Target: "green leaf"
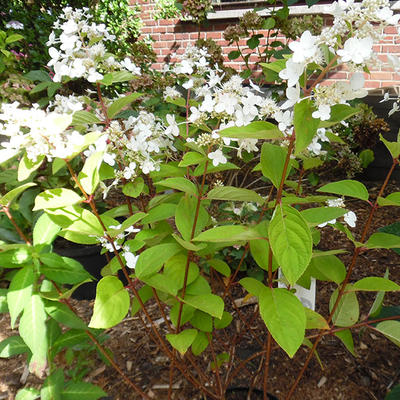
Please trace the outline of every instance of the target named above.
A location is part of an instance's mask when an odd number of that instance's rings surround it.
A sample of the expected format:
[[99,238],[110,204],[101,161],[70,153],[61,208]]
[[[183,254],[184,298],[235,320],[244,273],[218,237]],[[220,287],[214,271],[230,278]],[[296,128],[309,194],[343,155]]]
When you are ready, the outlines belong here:
[[109,118],[113,118],[120,111],[126,106],[134,101],[141,96],[142,96],[142,93],[133,93],[126,96],[120,98],[114,101],[108,108],[107,113]]
[[338,337],[343,343],[349,352],[354,356],[356,356],[356,354],[354,348],[354,344],[352,334],[349,328],[345,330],[339,331],[334,333],[334,335]]
[[240,280],[240,284],[251,294],[257,297],[260,297],[262,292],[266,287],[263,283],[258,280],[254,278],[248,277],[247,277]]
[[69,382],[62,392],[62,400],[96,400],[102,397],[106,396],[106,393],[101,389],[99,387],[87,382]]
[[149,210],[147,215],[144,219],[143,217],[142,223],[147,224],[165,220],[174,216],[177,208],[176,204],[167,203],[163,203],[158,205],[157,205],[150,210]]
[[319,192],[324,192],[333,193],[339,195],[352,197],[367,201],[369,196],[368,191],[365,186],[361,183],[357,181],[353,180],[341,180],[343,181],[333,182],[325,185],[316,190]]
[[389,151],[393,159],[397,159],[399,157],[400,153],[400,143],[398,142],[391,142],[387,141],[380,133],[380,139]]
[[179,202],[176,209],[175,218],[175,223],[184,240],[191,241],[192,238],[200,233],[208,223],[209,219],[209,215],[200,202],[198,211],[198,215],[195,228],[193,231],[194,222],[196,217],[196,212],[198,200],[193,196],[185,195]]
[[[344,264],[336,256],[328,254],[323,256],[313,257],[310,263],[310,275],[314,277],[319,280],[326,281],[330,281],[334,282],[339,285],[345,279],[346,273],[346,269]],[[317,253],[313,255],[320,255]]]
[[53,344],[51,350],[52,354],[55,355],[60,351],[65,348],[74,346],[78,344],[82,344],[88,342],[89,338],[85,331],[81,330],[70,329],[58,337]]
[[235,50],[228,52],[228,56],[229,60],[234,60],[240,57],[240,51],[236,50]]
[[228,312],[224,311],[221,319],[215,318],[214,321],[214,325],[215,329],[223,329],[230,325],[233,319],[232,315]]
[[179,164],[177,165],[180,167],[185,167],[198,164],[205,161],[206,159],[205,155],[195,152],[191,151],[184,154],[183,158]]
[[394,387],[387,395],[384,400],[398,400],[400,397],[400,384],[399,384],[395,386]]
[[[282,177],[285,163],[287,156],[287,149],[280,146],[267,143],[262,144],[261,157],[261,166],[262,174],[270,180],[276,188],[279,188]],[[287,168],[285,180],[290,170],[290,168]]]
[[266,287],[259,293],[259,298],[260,314],[272,336],[281,348],[292,358],[302,343],[304,338],[306,325],[306,317],[304,308],[298,298],[292,293],[285,289],[273,289]]
[[166,339],[168,340],[172,347],[179,351],[180,355],[184,355],[188,349],[193,343],[197,335],[197,330],[195,329],[187,329],[177,334],[168,334],[166,335]]
[[38,93],[48,88],[51,84],[51,82],[45,81],[46,82],[41,82],[34,87],[29,93],[32,94]]
[[400,236],[392,234],[379,232],[371,235],[368,240],[364,247],[366,247],[370,249],[381,248],[388,249],[395,248],[399,248],[400,246]]
[[89,326],[90,328],[107,329],[113,327],[123,320],[129,310],[130,302],[129,294],[119,279],[113,276],[107,276],[102,278],[97,285],[96,291],[96,295],[93,314]]
[[47,214],[43,213],[38,219],[35,224],[33,231],[33,245],[46,244],[51,244],[54,240],[61,228],[53,222]]
[[24,388],[20,390],[19,390],[15,398],[15,400],[32,400],[39,399],[40,397],[40,393],[38,389],[34,388]]
[[376,330],[377,330],[383,334],[390,340],[395,344],[400,347],[400,321],[388,320],[389,321],[384,321],[377,324],[376,326]]
[[73,329],[80,329],[84,330],[88,328],[86,325],[66,304],[56,301],[44,300],[44,308],[47,314],[53,319],[59,323]]
[[315,107],[312,101],[308,99],[305,99],[300,102],[295,104],[294,109],[294,127],[296,135],[295,150],[295,154],[297,155],[303,151],[311,142],[316,133],[320,123],[320,120],[312,117],[312,113],[315,111]]
[[16,268],[20,267],[24,264],[26,264],[30,262],[32,258],[31,255],[31,248],[26,245],[21,244],[15,246],[21,246],[14,249],[4,251],[0,251],[0,264],[2,268]]
[[324,121],[320,121],[319,127],[329,127],[337,124],[357,114],[361,111],[359,108],[355,108],[344,104],[337,104],[331,107],[331,116],[329,120]]
[[260,204],[264,204],[264,199],[258,194],[255,191],[247,189],[232,187],[234,186],[225,186],[221,187],[216,187],[207,193],[207,198],[213,200],[241,201],[248,202],[255,202]]
[[314,207],[316,208],[311,208],[301,211],[302,217],[312,226],[316,226],[323,223],[328,222],[334,219],[336,219],[344,215],[348,210],[343,208],[337,207]]
[[57,188],[53,189],[50,189],[43,192],[38,195],[35,200],[35,205],[33,211],[52,208],[58,208],[65,207],[77,204],[82,202],[82,198],[76,193],[72,190],[63,188]]
[[213,328],[213,321],[211,316],[210,315],[199,310],[195,310],[194,314],[190,320],[191,325],[195,328],[204,332],[212,332]]
[[[79,181],[86,193],[90,195],[94,193],[98,185],[100,180],[99,175],[99,169],[103,159],[103,152],[95,152],[86,160],[82,170],[81,171],[78,176]],[[71,203],[67,205],[72,205]]]
[[[168,279],[174,282],[174,286],[176,286],[178,290],[182,289],[184,284],[184,279],[188,260],[188,256],[183,254],[179,254],[172,257],[165,263],[163,277]],[[187,285],[188,285],[195,281],[199,275],[199,267],[193,262],[189,262],[187,274]]]
[[91,112],[85,111],[76,111],[73,115],[72,121],[72,125],[94,124],[97,124],[101,122],[101,120]]
[[18,166],[18,181],[23,181],[29,178],[30,175],[36,170],[40,167],[45,157],[46,156],[39,156],[37,157],[37,161],[34,162],[28,158],[26,154],[24,154],[24,155]]
[[32,352],[32,356],[30,360],[30,371],[41,377],[43,374],[47,364],[47,353],[48,347],[46,331],[46,321],[47,317],[41,297],[37,294],[33,294],[26,305],[22,316],[20,320],[19,328],[19,332],[22,338]]
[[329,326],[325,318],[318,313],[308,308],[304,308],[306,317],[306,329],[329,329]]
[[221,319],[223,314],[224,308],[224,303],[221,297],[213,294],[207,293],[209,294],[193,295],[186,295],[184,299],[182,299],[185,303],[214,317]]
[[[369,314],[370,317],[374,317],[380,313],[382,309],[383,299],[384,301],[385,292],[383,291],[379,291],[376,295],[375,299],[368,314]],[[387,268],[383,277],[387,279],[389,276],[389,269]]]
[[[336,326],[345,327],[354,325],[358,321],[359,315],[359,306],[356,294],[354,291],[351,291],[351,285],[347,285],[346,290],[343,295],[335,312],[332,321]],[[338,288],[333,293],[330,299],[329,306],[330,313],[331,312],[336,301],[338,294]]]
[[268,233],[271,249],[286,278],[293,286],[306,269],[311,259],[312,253],[312,238],[310,230],[306,222],[298,211],[294,207],[278,205],[275,210],[271,221],[269,225]]
[[218,272],[223,275],[227,277],[229,277],[231,274],[231,270],[228,264],[225,262],[219,259],[210,259],[212,260],[207,260],[208,265],[209,265]]
[[143,279],[152,275],[158,272],[166,261],[173,256],[178,253],[182,250],[180,246],[176,243],[168,243],[154,246],[142,252],[139,257],[137,261],[135,269],[136,275],[139,279]]
[[400,192],[396,192],[389,194],[386,198],[378,197],[378,204],[381,206],[400,206]]
[[25,353],[29,351],[29,349],[23,340],[19,335],[14,335],[7,338],[0,342],[0,358],[8,358],[17,355]]
[[44,264],[40,266],[40,272],[46,276],[49,279],[58,283],[67,283],[73,285],[87,280],[91,278],[91,276],[83,267],[80,263],[72,258],[62,257],[57,254],[53,253],[45,253],[40,255],[40,261]]
[[190,194],[197,196],[198,192],[197,188],[194,183],[187,179],[183,177],[178,177],[174,178],[168,178],[164,180],[157,182],[156,185],[158,185],[174,189]]
[[33,82],[36,81],[45,81],[52,82],[52,81],[49,75],[49,72],[47,72],[43,70],[33,70],[24,75],[25,78]]
[[353,284],[352,289],[359,291],[384,291],[382,292],[391,291],[400,291],[400,285],[388,279],[380,277],[367,277],[360,280]]
[[133,182],[129,182],[124,185],[122,189],[123,194],[127,196],[135,198],[139,196],[142,192],[144,188],[144,183],[143,178],[139,177],[137,177]]
[[192,351],[193,355],[197,356],[199,355],[208,347],[209,343],[207,336],[204,332],[199,331],[195,339],[192,344]]
[[115,71],[117,72],[107,73],[104,77],[100,82],[103,84],[107,86],[112,84],[115,83],[129,81],[135,78],[135,75],[127,71]]
[[9,207],[12,201],[16,199],[22,192],[29,188],[33,186],[36,186],[36,183],[30,182],[13,189],[9,192],[0,198],[0,205],[2,206]]
[[232,127],[224,129],[217,133],[222,137],[236,138],[243,139],[275,139],[283,137],[277,126],[269,122],[263,121],[254,121],[248,125],[241,127]]
[[223,226],[215,227],[199,234],[198,236],[193,239],[193,241],[213,242],[218,243],[245,241],[257,239],[260,239],[260,234],[254,230],[245,226],[239,225],[225,225]]
[[18,41],[20,41],[24,39],[24,36],[20,35],[22,34],[17,34],[15,33],[10,35],[5,39],[5,43],[8,44]]
[[40,395],[41,395],[41,400],[62,400],[61,392],[64,387],[64,375],[62,369],[57,369],[51,373],[46,379],[43,384]]
[[30,298],[32,295],[35,278],[32,266],[26,266],[18,271],[15,275],[11,281],[9,289],[7,293],[7,300],[11,321],[11,327],[14,328],[16,320],[25,307],[30,302]]

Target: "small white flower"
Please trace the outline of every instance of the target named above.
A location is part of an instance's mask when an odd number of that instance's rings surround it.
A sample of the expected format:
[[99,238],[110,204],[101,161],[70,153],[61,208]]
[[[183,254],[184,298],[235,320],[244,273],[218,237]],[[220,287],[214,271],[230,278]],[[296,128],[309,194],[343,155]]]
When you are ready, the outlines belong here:
[[134,269],[136,265],[139,255],[134,255],[133,253],[129,252],[124,252],[123,254],[126,261],[126,266],[131,269]]
[[188,90],[192,88],[193,88],[194,84],[194,80],[193,79],[189,79],[188,81],[182,84],[183,87]]
[[121,60],[121,65],[129,71],[135,74],[136,75],[141,75],[141,71],[139,67],[138,67],[133,63],[132,62],[130,58],[126,57],[122,62]]
[[291,58],[287,60],[286,64],[286,68],[280,71],[278,76],[282,79],[287,80],[287,83],[288,87],[295,86],[298,82],[301,75],[303,74],[306,63],[298,63],[294,62],[292,58]]
[[321,228],[326,226],[328,224],[334,224],[336,223],[336,219],[331,219],[333,220],[327,221],[318,225],[318,227],[322,227]]
[[352,211],[350,211],[343,215],[344,219],[344,220],[350,227],[354,228],[356,225],[357,218],[356,214]]
[[328,206],[329,207],[345,207],[345,206],[343,198],[337,198],[335,199],[328,199],[326,202],[326,203]]
[[227,159],[224,155],[222,151],[219,149],[217,150],[208,154],[208,158],[211,159],[214,166],[218,166],[219,164],[223,164],[227,163]]
[[286,94],[287,100],[279,107],[284,110],[289,108],[293,106],[297,103],[300,98],[300,87],[298,83],[297,83],[295,87],[287,87],[286,92]]
[[317,111],[315,111],[312,113],[312,117],[316,119],[318,118],[323,121],[325,120],[329,120],[330,116],[331,109],[330,105],[323,104],[319,106]]
[[129,180],[131,177],[135,175],[136,167],[136,163],[131,161],[128,167],[125,167],[123,175],[125,179]]
[[312,58],[316,53],[318,48],[316,44],[317,37],[312,35],[310,31],[304,31],[299,41],[291,42],[288,47],[293,51],[293,57],[292,55],[293,62],[298,63],[302,63],[306,62]]
[[372,49],[373,41],[371,37],[366,37],[361,39],[352,37],[345,41],[343,49],[338,50],[337,53],[342,59],[343,62],[347,62],[351,61],[356,64],[360,64],[364,63],[370,59],[372,55]]

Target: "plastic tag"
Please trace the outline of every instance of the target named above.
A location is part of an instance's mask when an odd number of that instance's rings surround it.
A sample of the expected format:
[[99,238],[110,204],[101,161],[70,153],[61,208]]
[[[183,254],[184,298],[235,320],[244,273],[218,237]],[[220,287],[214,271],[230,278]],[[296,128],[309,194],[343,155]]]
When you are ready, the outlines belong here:
[[[311,278],[310,288],[308,289],[296,284],[291,288],[295,289],[295,293],[296,297],[300,300],[304,307],[311,309],[315,312],[316,290],[316,278]],[[280,268],[278,274],[279,281],[277,286],[280,288],[287,288],[287,286],[280,280],[284,277]]]

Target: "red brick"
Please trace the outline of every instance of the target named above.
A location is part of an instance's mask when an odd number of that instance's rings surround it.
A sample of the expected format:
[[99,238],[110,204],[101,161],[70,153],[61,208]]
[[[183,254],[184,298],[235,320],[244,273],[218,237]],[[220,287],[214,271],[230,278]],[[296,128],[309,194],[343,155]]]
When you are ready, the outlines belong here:
[[207,32],[206,34],[206,38],[209,39],[209,38],[214,39],[221,39],[222,37],[222,32]]
[[366,79],[373,80],[392,80],[393,78],[393,73],[389,72],[378,72],[372,71],[368,78]]
[[400,53],[400,46],[398,45],[382,45],[382,50],[379,52],[384,53]]
[[365,83],[365,87],[368,88],[377,88],[381,87],[381,82],[377,81],[366,81]]
[[164,26],[162,27],[158,26],[154,26],[152,30],[155,33],[165,33],[167,29],[168,28]]
[[398,34],[397,29],[396,27],[392,26],[387,26],[389,27],[385,27],[384,32],[386,34]]
[[347,73],[345,72],[335,72],[328,75],[329,79],[333,79],[338,80],[347,79]]

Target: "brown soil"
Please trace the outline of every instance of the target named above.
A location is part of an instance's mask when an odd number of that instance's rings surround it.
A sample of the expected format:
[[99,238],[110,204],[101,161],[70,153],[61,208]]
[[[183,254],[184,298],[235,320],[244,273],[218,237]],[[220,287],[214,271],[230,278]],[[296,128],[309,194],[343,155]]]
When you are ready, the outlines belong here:
[[[323,367],[313,358],[292,400],[383,400],[389,388],[400,383],[400,349],[377,332],[366,328],[353,330],[356,356],[351,355],[336,336],[325,336],[317,349]],[[167,399],[169,376],[169,360],[150,339],[142,324],[140,315],[125,319],[121,324],[107,332],[110,338],[106,343],[114,355],[116,361],[126,374],[152,398],[162,400]],[[303,346],[291,361],[280,349],[274,349],[271,359],[268,391],[282,400],[301,368],[309,350]],[[390,250],[373,250],[360,255],[352,278],[352,282],[367,276],[382,276],[389,267],[391,279],[400,284],[400,256]],[[25,356],[18,356],[8,360],[0,360],[0,399],[13,399],[17,390],[24,386],[40,386],[40,380],[29,374],[25,383],[20,382],[24,374]],[[113,400],[141,399],[128,388],[110,366],[104,367],[99,360],[92,360],[88,381],[101,385]],[[351,256],[352,247],[342,234],[327,226],[322,231],[322,237],[319,248],[323,250],[345,248],[350,252],[340,257],[347,264]],[[179,373],[175,370],[172,400],[188,400],[205,399],[199,392],[191,387]],[[234,365],[238,365],[240,361],[262,349],[248,330],[234,353]],[[384,226],[400,220],[400,208],[386,207],[377,210],[373,228]],[[334,285],[319,281],[317,291],[317,311],[327,316],[327,307]],[[260,358],[250,361],[232,383],[236,386],[246,386],[257,374]],[[353,230],[358,238],[369,211],[367,204],[360,201],[348,201],[347,206],[358,214],[357,227]],[[214,351],[219,352],[224,351],[224,345],[233,339],[237,333],[237,327],[233,323],[225,335],[220,334]],[[374,298],[374,293],[358,293],[362,316],[368,312]],[[0,319],[0,340],[15,333],[11,331],[7,314],[1,314]],[[73,301],[82,317],[89,320],[93,303],[85,301]],[[167,334],[167,327],[158,312],[157,304],[150,304],[149,311],[163,332]],[[262,323],[251,321],[251,329],[262,343],[267,339]],[[400,293],[390,293],[385,296],[384,305],[400,305]],[[250,322],[256,306],[251,304],[240,309],[243,317]],[[204,370],[209,374],[209,364],[212,359],[211,353],[207,350],[203,364]],[[262,376],[255,380],[255,387],[262,388]],[[400,191],[394,184],[387,192]],[[370,192],[377,193],[377,188],[369,185]],[[226,366],[221,366],[222,375],[226,374]],[[240,399],[236,396],[230,399]]]

